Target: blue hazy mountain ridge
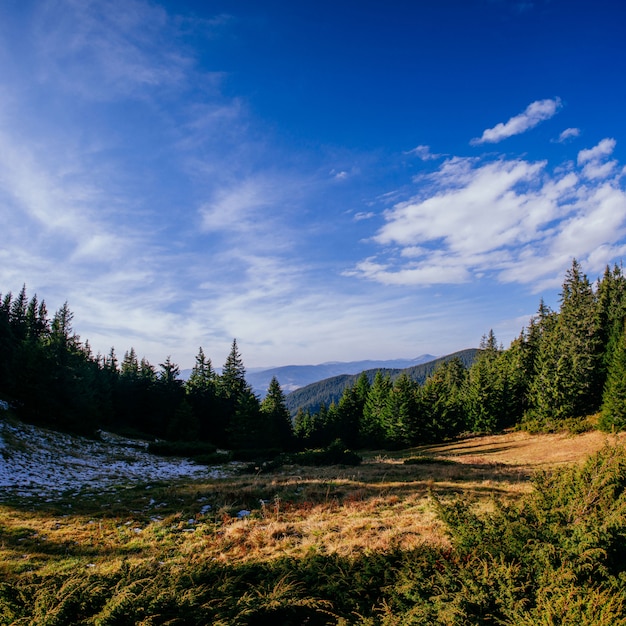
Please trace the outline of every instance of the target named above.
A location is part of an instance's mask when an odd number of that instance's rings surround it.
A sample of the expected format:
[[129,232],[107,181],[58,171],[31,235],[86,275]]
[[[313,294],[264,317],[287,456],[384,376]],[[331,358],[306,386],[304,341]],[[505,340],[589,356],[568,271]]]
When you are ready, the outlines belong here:
[[293,365],[276,367],[259,371],[253,370],[248,371],[246,377],[247,381],[258,395],[265,396],[271,379],[275,376],[286,394],[313,383],[329,378],[346,374],[359,374],[363,371],[380,368],[385,369],[404,369],[427,362],[436,358],[434,355],[424,354],[412,359],[374,360],[367,360],[347,362],[330,362],[314,365]]
[[[368,360],[345,362],[327,362],[315,365],[291,365],[267,368],[249,368],[246,373],[246,379],[256,394],[263,398],[266,394],[271,379],[275,376],[285,394],[306,386],[335,376],[359,374],[364,371],[375,369],[403,369],[428,362],[438,357],[428,354],[423,354],[412,359]],[[191,369],[185,369],[180,372],[180,378],[186,381],[191,373]],[[222,371],[218,367],[216,371]]]
[[469,368],[473,362],[479,349],[470,348],[440,357],[432,357],[421,363],[402,368],[380,367],[368,368],[352,374],[344,374],[333,376],[317,381],[288,393],[286,397],[286,405],[293,417],[299,408],[313,412],[318,411],[322,403],[328,406],[333,402],[338,403],[345,389],[355,383],[362,372],[366,374],[371,384],[378,370],[393,381],[404,373],[411,379],[421,384],[444,362],[454,359],[459,359],[465,368]]

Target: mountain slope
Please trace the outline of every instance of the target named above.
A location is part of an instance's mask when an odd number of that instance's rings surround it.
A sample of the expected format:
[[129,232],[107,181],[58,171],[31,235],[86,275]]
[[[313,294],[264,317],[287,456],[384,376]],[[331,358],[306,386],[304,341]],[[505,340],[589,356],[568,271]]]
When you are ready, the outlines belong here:
[[332,377],[313,383],[289,393],[286,397],[286,404],[292,415],[295,415],[298,409],[317,411],[322,404],[329,405],[333,402],[338,402],[346,388],[354,384],[360,375],[364,371],[372,383],[377,371],[381,371],[385,375],[389,375],[393,382],[402,372],[407,374],[411,379],[423,384],[441,363],[458,357],[466,367],[470,366],[476,355],[477,349],[473,348],[456,352],[449,355],[434,359],[427,362],[403,368],[391,368],[377,367],[352,374],[346,374]]
[[287,393],[315,382],[336,376],[356,374],[371,369],[403,369],[419,365],[430,361],[436,357],[428,354],[424,354],[412,359],[376,360],[366,360],[347,362],[329,362],[316,365],[296,365],[284,366],[259,370],[252,370],[247,372],[246,379],[257,394],[264,396],[271,380],[275,375],[283,390]]

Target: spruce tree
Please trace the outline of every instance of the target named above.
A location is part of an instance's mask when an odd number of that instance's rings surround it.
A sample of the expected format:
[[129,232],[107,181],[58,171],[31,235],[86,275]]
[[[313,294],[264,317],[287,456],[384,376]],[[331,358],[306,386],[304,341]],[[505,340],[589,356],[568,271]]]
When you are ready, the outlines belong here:
[[418,423],[420,418],[418,396],[418,386],[406,373],[402,373],[394,382],[387,399],[386,420],[384,424],[386,444],[394,448],[405,447],[417,441]]
[[217,392],[218,377],[212,366],[211,359],[206,357],[202,348],[200,347],[190,376],[185,385],[186,395],[198,423],[199,437],[216,445],[226,445],[225,420],[221,412],[221,408]]
[[347,447],[352,448],[358,445],[360,424],[363,418],[363,411],[370,385],[366,374],[362,373],[353,386],[348,386],[344,391],[339,401],[336,412],[337,413],[336,424],[336,437],[342,440]]
[[616,265],[611,270],[607,264],[602,278],[598,281],[596,293],[597,307],[597,328],[602,353],[600,379],[601,384],[606,380],[616,347],[622,338],[623,330],[623,323],[626,316],[626,279],[623,275],[621,266]]
[[236,339],[233,339],[231,350],[225,362],[220,379],[220,387],[223,394],[226,398],[236,400],[238,396],[244,392],[247,386],[245,378],[245,369],[241,355],[238,348]]
[[549,428],[556,427],[558,422],[564,419],[581,417],[598,410],[601,400],[602,382],[602,342],[598,327],[595,293],[576,259],[566,274],[561,293],[561,305],[559,313],[545,316],[541,324],[541,332],[535,367],[535,374],[531,387],[531,414],[538,422]]
[[299,445],[303,448],[307,447],[313,431],[313,421],[311,413],[309,410],[305,410],[299,407],[294,420],[294,434]]
[[228,442],[230,447],[235,450],[262,450],[268,447],[267,433],[262,428],[263,424],[260,413],[260,407],[258,399],[247,385],[236,397],[234,411],[228,426]]
[[362,422],[359,430],[361,439],[362,446],[380,446],[384,445],[384,440],[389,407],[388,400],[392,385],[389,376],[383,376],[381,370],[377,371],[373,382],[369,391],[364,405]]
[[19,294],[12,302],[10,310],[10,319],[14,335],[19,341],[27,336],[27,318],[28,302],[25,283]]
[[466,415],[465,398],[464,394],[468,373],[460,359],[456,358],[440,364],[419,390],[419,399],[421,419],[416,427],[415,440],[425,442],[439,441],[456,435],[468,428]]
[[155,426],[158,432],[167,433],[171,421],[178,421],[181,430],[177,438],[182,439],[185,433],[196,429],[189,424],[184,424],[180,420],[190,416],[185,410],[178,416],[177,412],[184,399],[184,391],[183,382],[178,378],[180,370],[168,355],[164,363],[159,364],[160,370],[157,376],[156,383],[152,385],[151,397],[155,400],[153,411]]
[[507,417],[506,413],[507,401],[506,395],[507,387],[506,375],[501,358],[502,349],[498,345],[492,329],[489,334],[483,337],[480,344],[480,351],[469,370],[466,391],[466,403],[469,425],[474,432],[494,432],[502,426]]
[[275,375],[270,382],[267,393],[260,406],[263,424],[263,429],[267,436],[269,447],[277,447],[283,450],[291,448],[293,435],[293,432],[290,413],[285,404],[285,396]]
[[620,431],[626,429],[626,328],[624,328],[620,340],[614,348],[612,360],[608,371],[608,375],[603,395],[603,400],[599,425],[600,429],[606,431]]
[[216,385],[217,376],[212,365],[211,359],[206,357],[201,346],[200,346],[198,354],[195,359],[195,363],[189,378],[186,383],[186,389],[189,395],[201,395],[207,393],[214,394]]

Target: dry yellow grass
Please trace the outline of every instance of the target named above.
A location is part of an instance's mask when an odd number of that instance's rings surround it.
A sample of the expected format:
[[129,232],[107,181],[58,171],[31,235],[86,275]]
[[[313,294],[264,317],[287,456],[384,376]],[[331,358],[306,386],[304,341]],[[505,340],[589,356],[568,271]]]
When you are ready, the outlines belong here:
[[[529,488],[528,479],[534,470],[579,462],[608,443],[624,442],[624,436],[612,437],[595,432],[575,436],[559,435],[532,435],[515,432],[487,437],[477,437],[390,454],[372,454],[357,468],[313,468],[291,467],[273,474],[250,476],[129,490],[99,501],[5,506],[0,507],[0,573],[37,571],[41,574],[80,566],[105,572],[120,568],[123,562],[167,562],[175,566],[208,559],[235,561],[301,556],[312,551],[345,555],[447,541],[440,522],[436,519],[429,495],[431,491],[444,498],[459,494],[486,503],[495,495],[514,499]],[[404,459],[420,456],[422,463],[404,464]],[[236,512],[247,508],[252,514],[239,519]],[[210,511],[200,512],[206,502],[212,503]],[[436,462],[423,462],[425,456]]]

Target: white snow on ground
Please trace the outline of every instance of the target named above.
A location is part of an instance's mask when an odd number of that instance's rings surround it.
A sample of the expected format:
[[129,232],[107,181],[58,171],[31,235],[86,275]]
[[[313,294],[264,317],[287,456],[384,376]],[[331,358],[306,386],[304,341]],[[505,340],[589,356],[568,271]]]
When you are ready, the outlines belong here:
[[146,453],[146,443],[126,439],[107,433],[101,433],[102,442],[68,435],[0,418],[0,501],[7,497],[24,497],[53,498],[60,495],[95,493],[151,482],[176,479],[220,478],[229,474],[225,466],[206,466],[197,464],[185,459],[159,457]]

